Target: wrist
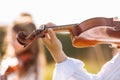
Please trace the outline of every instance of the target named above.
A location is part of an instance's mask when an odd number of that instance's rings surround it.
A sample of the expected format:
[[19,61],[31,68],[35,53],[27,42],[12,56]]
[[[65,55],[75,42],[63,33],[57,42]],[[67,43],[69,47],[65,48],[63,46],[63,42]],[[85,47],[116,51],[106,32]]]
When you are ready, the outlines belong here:
[[67,57],[63,50],[62,50],[58,52],[53,52],[52,55],[56,63],[59,63],[64,61],[68,58]]

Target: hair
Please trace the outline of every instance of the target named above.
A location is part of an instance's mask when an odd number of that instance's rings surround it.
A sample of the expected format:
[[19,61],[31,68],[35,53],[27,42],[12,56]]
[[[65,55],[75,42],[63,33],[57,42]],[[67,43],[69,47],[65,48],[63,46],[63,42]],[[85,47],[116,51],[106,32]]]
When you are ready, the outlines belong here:
[[[32,19],[31,15],[27,13],[24,13],[20,15],[19,19],[16,19],[8,28],[8,33],[7,37],[12,40],[11,34],[13,33],[11,32],[15,32],[16,34],[20,31],[24,31],[28,33],[28,34],[32,32],[32,31],[36,29],[36,27],[32,20]],[[20,71],[20,75],[22,75],[28,72],[31,66],[35,66],[35,69],[34,69],[37,74],[37,58],[40,51],[39,48],[40,50],[38,40],[35,40],[30,46],[26,48],[21,52],[20,51],[19,55],[16,55],[14,54],[17,58],[18,57],[24,55],[26,53],[32,54],[31,58],[29,59],[28,60],[26,63],[23,63],[23,66]],[[23,20],[23,19],[28,19],[24,21]],[[9,54],[9,51],[6,52]]]

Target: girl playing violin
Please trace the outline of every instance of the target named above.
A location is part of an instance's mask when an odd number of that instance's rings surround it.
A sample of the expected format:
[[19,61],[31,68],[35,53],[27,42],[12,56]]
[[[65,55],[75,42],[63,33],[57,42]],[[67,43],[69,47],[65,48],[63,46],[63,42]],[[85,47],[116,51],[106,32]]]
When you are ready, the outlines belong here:
[[[7,80],[42,80],[42,69],[41,60],[40,56],[42,51],[43,51],[41,46],[39,46],[38,40],[35,41],[31,44],[33,45],[26,48],[22,48],[24,47],[22,46],[17,42],[16,38],[16,34],[20,31],[24,31],[28,33],[32,32],[32,31],[37,28],[36,27],[34,23],[33,24],[32,16],[30,14],[26,13],[22,13],[8,28],[8,39],[10,40],[10,44],[8,45],[8,49],[5,54],[1,63],[1,74],[3,75],[5,74],[7,78]],[[41,47],[41,51],[40,49]],[[12,69],[13,68],[15,69]],[[7,71],[8,70],[10,71]]]
[[[113,57],[114,58],[109,61],[104,65],[103,66],[101,70],[98,74],[94,74],[88,73],[84,67],[84,63],[80,60],[79,60],[72,58],[68,57],[64,52],[62,48],[62,45],[60,41],[56,36],[53,30],[52,29],[48,29],[48,33],[46,33],[44,38],[42,38],[43,42],[50,52],[54,59],[56,63],[55,69],[54,71],[53,80],[120,80],[120,52],[118,52],[118,54]],[[46,25],[50,26],[53,24],[48,24]]]

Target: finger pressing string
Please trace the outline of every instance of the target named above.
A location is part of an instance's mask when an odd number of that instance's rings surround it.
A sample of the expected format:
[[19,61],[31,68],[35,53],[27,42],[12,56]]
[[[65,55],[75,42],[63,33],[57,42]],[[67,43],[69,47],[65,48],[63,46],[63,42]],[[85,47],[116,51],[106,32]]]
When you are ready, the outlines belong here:
[[54,31],[50,28],[48,29],[48,33],[51,39],[52,40],[56,39],[56,35]]

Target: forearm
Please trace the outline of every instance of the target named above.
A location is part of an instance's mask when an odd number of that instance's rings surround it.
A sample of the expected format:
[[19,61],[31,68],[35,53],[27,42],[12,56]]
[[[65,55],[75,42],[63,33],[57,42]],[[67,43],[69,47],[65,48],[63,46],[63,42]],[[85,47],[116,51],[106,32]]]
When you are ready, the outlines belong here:
[[65,61],[67,58],[67,57],[63,50],[62,50],[58,52],[54,52],[50,51],[52,56],[57,64],[58,63]]

